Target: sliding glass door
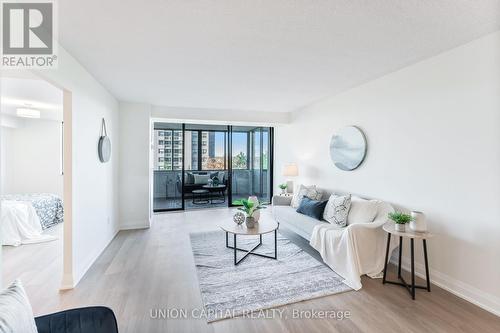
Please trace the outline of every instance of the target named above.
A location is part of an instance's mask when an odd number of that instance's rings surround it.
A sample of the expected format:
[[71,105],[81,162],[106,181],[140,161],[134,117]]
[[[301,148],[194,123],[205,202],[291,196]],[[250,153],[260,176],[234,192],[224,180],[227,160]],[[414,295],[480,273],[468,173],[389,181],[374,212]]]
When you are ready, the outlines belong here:
[[272,161],[271,157],[272,147],[272,141],[271,128],[238,126],[232,126],[230,131],[231,137],[231,199],[233,203],[238,200],[252,196],[257,196],[259,201],[266,202],[270,201],[271,188],[272,184]]
[[162,123],[155,123],[153,137],[153,200],[153,208],[155,212],[190,209],[209,208],[233,205],[236,200],[256,196],[263,202],[268,202],[272,193],[272,147],[273,129],[266,127]]
[[185,124],[185,138],[186,138],[184,183],[183,190],[185,202],[185,209],[193,209],[223,207],[228,207],[227,195],[229,187],[228,167],[227,162],[228,151],[227,147],[228,133],[228,125],[223,125]]
[[154,123],[153,144],[153,210],[156,212],[174,210],[180,210],[184,208],[183,204],[182,187],[183,180],[184,156],[183,152],[184,148],[184,133],[182,124],[160,123]]

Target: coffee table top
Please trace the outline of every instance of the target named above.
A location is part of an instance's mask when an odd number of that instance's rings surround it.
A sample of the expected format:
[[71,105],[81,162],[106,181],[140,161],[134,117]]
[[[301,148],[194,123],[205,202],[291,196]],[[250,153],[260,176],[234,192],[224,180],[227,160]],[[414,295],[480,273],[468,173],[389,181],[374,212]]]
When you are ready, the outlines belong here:
[[201,186],[206,189],[221,189],[226,187],[227,186],[223,184],[219,185],[207,185],[209,184]]
[[231,220],[223,222],[219,227],[224,231],[234,234],[243,235],[260,235],[272,232],[279,228],[279,224],[272,219],[261,216],[259,222],[255,224],[255,227],[250,229],[246,227],[245,222],[240,225],[238,225]]
[[193,190],[192,193],[197,194],[209,193],[208,192],[208,190],[204,189],[196,189],[198,190]]

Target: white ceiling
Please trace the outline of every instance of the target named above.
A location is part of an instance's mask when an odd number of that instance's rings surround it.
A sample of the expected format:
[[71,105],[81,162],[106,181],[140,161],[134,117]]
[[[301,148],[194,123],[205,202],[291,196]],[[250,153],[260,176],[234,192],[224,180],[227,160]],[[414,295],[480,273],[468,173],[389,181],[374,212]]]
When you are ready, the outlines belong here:
[[63,117],[62,105],[63,103],[63,94],[61,90],[42,80],[29,78],[7,77],[2,77],[0,82],[1,102],[1,114],[9,116],[16,117],[16,108],[30,108],[40,110],[40,119],[55,120],[61,121]]
[[65,0],[59,2],[59,30],[61,44],[120,100],[151,103],[157,105],[209,108],[272,111],[291,111],[325,97],[339,92],[500,29],[500,0],[246,0],[191,1],[181,0],[152,0],[148,1],[124,0]]

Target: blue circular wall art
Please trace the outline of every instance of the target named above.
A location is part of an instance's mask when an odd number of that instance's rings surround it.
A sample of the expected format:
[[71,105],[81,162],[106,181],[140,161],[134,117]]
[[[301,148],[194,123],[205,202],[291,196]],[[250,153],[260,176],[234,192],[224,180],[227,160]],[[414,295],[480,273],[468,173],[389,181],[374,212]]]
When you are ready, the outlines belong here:
[[357,126],[349,126],[344,128],[343,128],[333,135],[330,144],[330,156],[336,167],[345,171],[352,171],[359,167],[363,162],[365,158],[367,150],[367,142],[364,134]]

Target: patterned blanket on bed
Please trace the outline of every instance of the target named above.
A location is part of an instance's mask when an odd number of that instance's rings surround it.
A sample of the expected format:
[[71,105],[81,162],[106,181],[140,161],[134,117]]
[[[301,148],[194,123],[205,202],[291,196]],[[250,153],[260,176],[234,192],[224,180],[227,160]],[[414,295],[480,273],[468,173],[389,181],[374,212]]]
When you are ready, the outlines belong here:
[[53,194],[43,193],[38,194],[25,194],[3,195],[2,200],[26,201],[31,203],[35,210],[39,218],[41,223],[42,229],[46,229],[52,226],[63,222],[63,207],[62,200],[57,196]]

